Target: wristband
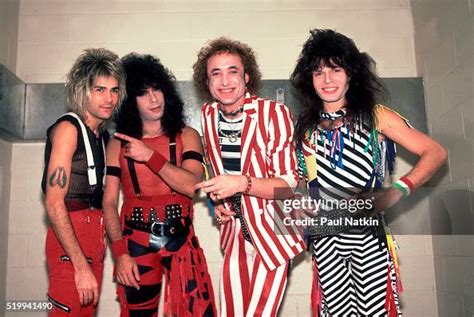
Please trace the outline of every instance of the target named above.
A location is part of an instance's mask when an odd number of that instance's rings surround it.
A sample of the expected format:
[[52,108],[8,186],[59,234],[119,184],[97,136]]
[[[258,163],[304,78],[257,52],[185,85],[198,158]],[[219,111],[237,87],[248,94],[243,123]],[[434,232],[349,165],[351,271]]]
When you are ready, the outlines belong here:
[[245,191],[244,190],[243,194],[248,194],[252,186],[252,181],[250,176],[249,175],[245,175],[245,176],[247,179],[247,187]]
[[400,178],[400,181],[404,182],[408,187],[410,192],[410,195],[414,190],[414,186],[412,182],[405,176],[404,176]]
[[167,159],[162,155],[156,151],[153,151],[153,153],[149,160],[145,163],[151,170],[157,174],[163,167],[167,161]]
[[399,179],[399,180],[392,184],[392,188],[394,188],[402,192],[403,196],[405,196],[405,197],[410,195],[414,188],[414,187],[411,181],[406,177],[403,177]]
[[119,257],[124,254],[128,254],[128,252],[127,241],[124,239],[113,241],[111,245],[112,255],[115,260]]

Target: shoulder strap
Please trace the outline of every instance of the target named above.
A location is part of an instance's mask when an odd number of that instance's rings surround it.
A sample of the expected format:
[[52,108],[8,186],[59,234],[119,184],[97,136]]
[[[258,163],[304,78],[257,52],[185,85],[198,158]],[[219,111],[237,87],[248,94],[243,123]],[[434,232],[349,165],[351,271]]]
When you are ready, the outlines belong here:
[[131,158],[127,158],[127,163],[132,182],[133,187],[136,197],[141,198],[142,194],[141,195],[141,190],[139,185],[137,176],[134,164],[134,162]]
[[[79,124],[86,152],[86,158],[88,167],[87,170],[89,185],[92,186],[97,186],[97,177],[95,169],[95,164],[93,154],[90,143],[85,125],[77,114],[73,112],[69,112],[60,117],[69,116],[75,118]],[[102,145],[104,156],[104,162],[106,161],[105,152],[105,145],[102,137]],[[105,167],[104,168],[104,178],[106,174]],[[103,165],[106,166],[106,164]]]
[[176,165],[177,161],[176,156],[176,138],[177,137],[173,136],[171,137],[170,138],[169,150],[170,152],[170,163],[174,165]]
[[[127,163],[135,194],[139,199],[142,195],[138,180],[137,174],[135,168],[134,162],[131,158],[127,158]],[[170,152],[170,163],[174,165],[176,165],[176,140],[174,136],[170,138],[169,148]]]

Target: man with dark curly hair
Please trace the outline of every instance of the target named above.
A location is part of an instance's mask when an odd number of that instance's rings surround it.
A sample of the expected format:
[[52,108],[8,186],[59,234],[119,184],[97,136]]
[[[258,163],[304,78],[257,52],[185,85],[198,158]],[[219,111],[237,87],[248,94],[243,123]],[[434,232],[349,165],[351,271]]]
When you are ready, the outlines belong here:
[[200,183],[195,187],[202,189],[215,203],[216,218],[221,227],[221,246],[224,252],[224,260],[222,272],[220,294],[222,316],[276,316],[286,289],[290,260],[304,250],[303,241],[296,228],[283,226],[283,212],[276,206],[275,199],[286,198],[292,195],[292,190],[297,181],[292,115],[285,105],[251,95],[258,92],[261,76],[253,50],[248,45],[223,37],[210,42],[200,50],[194,69],[194,82],[198,93],[206,102],[202,108],[202,125],[206,152],[215,175],[212,179]]
[[[193,228],[193,207],[192,198],[195,193],[194,186],[200,181],[203,171],[203,151],[199,134],[184,122],[183,103],[176,89],[174,76],[154,56],[131,53],[122,58],[127,77],[127,97],[116,118],[117,130],[107,149],[107,183],[103,202],[108,234],[112,242],[112,252],[116,262],[115,272],[119,285],[118,294],[121,305],[121,316],[157,316],[163,276],[166,275],[166,287],[164,291],[164,316],[216,316],[213,289],[205,258]],[[118,214],[119,186],[122,187],[124,199],[120,220]]]
[[[433,139],[410,126],[408,121],[392,110],[377,103],[384,99],[385,90],[380,79],[375,73],[375,63],[368,54],[359,51],[352,39],[334,31],[314,29],[304,45],[291,79],[302,109],[296,128],[297,143],[301,153],[299,157],[300,168],[306,179],[310,196],[321,204],[316,216],[320,221],[307,228],[313,248],[314,272],[312,298],[313,316],[396,316],[400,314],[399,303],[400,282],[394,244],[381,212],[392,206],[427,181],[446,160],[447,154],[443,147]],[[394,183],[389,189],[382,191],[381,187],[388,179],[388,172],[393,171],[395,152],[394,141],[421,158],[411,171]],[[334,202],[342,202],[336,209]],[[349,208],[343,208],[345,201]]]
[[45,155],[45,168],[42,181],[42,189],[45,194],[45,205],[50,223],[46,240],[46,256],[49,280],[48,297],[53,306],[49,316],[94,316],[99,298],[100,285],[102,281],[104,252],[106,248],[105,229],[102,212],[103,181],[105,170],[105,147],[110,136],[102,123],[110,118],[125,96],[125,76],[121,61],[115,53],[105,49],[87,49],[78,58],[67,76],[66,85],[66,96],[70,112],[60,117],[47,131]]

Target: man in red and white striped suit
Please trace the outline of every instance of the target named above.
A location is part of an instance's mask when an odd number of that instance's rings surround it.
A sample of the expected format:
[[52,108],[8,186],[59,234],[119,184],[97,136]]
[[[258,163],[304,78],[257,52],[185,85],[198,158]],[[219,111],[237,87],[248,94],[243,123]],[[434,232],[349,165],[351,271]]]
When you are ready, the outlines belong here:
[[296,227],[286,226],[282,222],[286,215],[277,206],[275,199],[289,198],[297,182],[297,167],[293,136],[294,127],[291,113],[285,105],[250,95],[258,91],[261,76],[252,48],[240,42],[223,37],[210,42],[200,50],[197,60],[193,67],[195,88],[202,98],[207,101],[202,108],[202,124],[206,153],[216,176],[195,186],[209,194],[216,206],[215,211],[218,222],[221,226],[221,246],[224,252],[224,260],[221,279],[220,296],[222,316],[276,316],[286,287],[290,261],[304,250],[304,243]]

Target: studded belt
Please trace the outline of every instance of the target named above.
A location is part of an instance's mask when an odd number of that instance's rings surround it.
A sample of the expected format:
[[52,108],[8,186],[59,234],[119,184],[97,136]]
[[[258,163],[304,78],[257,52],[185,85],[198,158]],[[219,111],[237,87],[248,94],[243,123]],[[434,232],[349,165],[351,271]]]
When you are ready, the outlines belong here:
[[166,219],[176,219],[191,216],[190,211],[192,207],[190,204],[182,202],[183,203],[163,204],[145,201],[140,201],[136,200],[133,205],[129,203],[125,205],[123,211],[125,220],[138,221],[152,222],[159,221],[163,221]]
[[[170,204],[165,206],[164,207],[164,219],[159,219],[158,215],[159,211],[154,207],[147,208],[148,210],[144,209],[144,207],[134,207],[130,216],[125,216],[124,222],[127,227],[134,229],[159,235],[171,235],[175,233],[175,229],[171,227],[167,231],[162,224],[168,224],[176,222],[180,222],[180,218],[187,218],[187,212],[183,212],[183,205],[179,204]],[[147,214],[147,218],[145,214]]]
[[171,239],[186,236],[189,234],[192,222],[189,217],[182,217],[183,214],[182,205],[177,204],[165,205],[165,219],[162,221],[157,218],[156,211],[154,208],[150,208],[147,221],[144,218],[143,207],[134,207],[131,216],[125,216],[124,222],[126,227],[131,229],[149,233],[149,245],[150,249],[157,251],[167,244]]
[[[148,233],[158,236],[168,236],[166,237],[180,236],[189,232],[185,229],[192,223],[189,217],[184,218],[173,219],[167,219],[163,222],[157,221],[150,222],[146,222],[142,220],[125,219],[125,226],[131,229],[137,230]],[[181,219],[184,219],[184,224],[182,223]]]

